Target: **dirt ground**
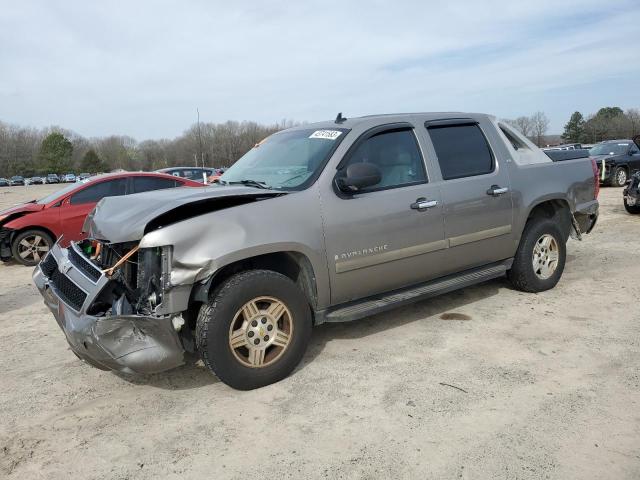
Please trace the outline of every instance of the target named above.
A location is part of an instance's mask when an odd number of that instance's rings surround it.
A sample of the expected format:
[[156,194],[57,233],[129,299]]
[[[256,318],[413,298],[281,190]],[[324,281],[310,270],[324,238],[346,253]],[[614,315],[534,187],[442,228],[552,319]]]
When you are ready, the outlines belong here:
[[[0,266],[0,447],[0,477],[24,479],[80,478],[84,479],[229,478],[373,478],[640,479],[640,218],[625,214],[620,189],[604,188],[600,195],[602,214],[595,231],[582,242],[570,241],[565,274],[556,289],[538,295],[512,291],[505,280],[497,280],[354,323],[323,325],[315,330],[310,348],[301,365],[289,378],[277,384],[251,392],[234,391],[215,379],[200,362],[160,375],[129,378],[91,368],[77,359],[68,349],[64,337],[31,284],[31,269],[12,264]],[[0,188],[0,208],[25,199],[41,196],[57,186]]]

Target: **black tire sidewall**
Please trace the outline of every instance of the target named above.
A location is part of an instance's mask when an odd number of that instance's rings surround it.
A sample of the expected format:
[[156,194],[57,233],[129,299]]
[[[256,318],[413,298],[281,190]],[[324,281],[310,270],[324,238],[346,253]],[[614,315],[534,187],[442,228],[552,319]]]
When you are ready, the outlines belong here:
[[[35,266],[40,262],[26,262],[19,256],[18,247],[19,243],[26,237],[34,235],[38,235],[42,237],[46,242],[50,250],[53,246],[54,242],[50,235],[42,230],[36,229],[31,229],[20,232],[16,235],[13,240],[11,246],[11,252],[14,260],[23,265],[28,266]],[[42,255],[41,259],[45,257]]]
[[[526,227],[512,267],[511,275],[518,277],[515,283],[519,283],[518,288],[532,292],[539,292],[551,289],[557,284],[563,272],[566,260],[566,243],[559,227],[552,219],[544,218],[530,220]],[[532,262],[533,252],[534,247],[539,238],[544,234],[548,234],[554,237],[558,245],[559,251],[558,264],[555,271],[552,276],[546,279],[541,279],[535,274]]]
[[[278,381],[289,375],[300,361],[308,345],[312,327],[312,319],[309,305],[304,295],[291,279],[279,273],[265,270],[254,270],[234,275],[213,292],[208,303],[202,307],[198,320],[196,336],[201,356],[206,365],[224,382],[236,389],[245,390],[261,387]],[[260,368],[253,368],[242,365],[234,356],[229,345],[229,327],[237,312],[245,303],[259,296],[270,296],[278,299],[285,304],[291,313],[293,325],[293,335],[290,343],[281,357],[273,364]]]
[[638,205],[628,205],[626,198],[623,201],[625,209],[628,213],[633,214],[640,214],[640,206]]

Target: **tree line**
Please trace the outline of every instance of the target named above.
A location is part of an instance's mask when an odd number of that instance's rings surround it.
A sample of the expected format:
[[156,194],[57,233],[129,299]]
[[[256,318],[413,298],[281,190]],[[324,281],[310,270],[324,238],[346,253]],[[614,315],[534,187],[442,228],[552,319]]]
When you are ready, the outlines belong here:
[[640,110],[636,108],[631,108],[624,111],[619,107],[604,107],[599,109],[597,113],[588,115],[585,119],[581,112],[577,111],[573,113],[564,128],[562,139],[568,143],[596,143],[604,140],[621,139],[631,139],[640,134]]
[[173,139],[147,140],[139,142],[128,136],[112,136],[96,138],[86,138],[72,131],[57,127],[39,129],[18,126],[0,122],[0,178],[16,175],[30,176],[51,173],[61,174],[86,172],[90,173],[107,172],[118,169],[148,171],[171,166],[187,166],[228,167],[261,140],[272,133],[296,125],[291,121],[284,120],[276,124],[264,125],[252,121],[194,124],[181,135]]

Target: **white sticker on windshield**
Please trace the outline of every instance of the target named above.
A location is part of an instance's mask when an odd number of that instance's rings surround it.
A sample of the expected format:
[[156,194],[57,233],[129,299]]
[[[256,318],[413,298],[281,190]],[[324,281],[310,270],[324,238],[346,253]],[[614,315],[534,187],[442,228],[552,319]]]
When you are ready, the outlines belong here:
[[626,143],[619,143],[616,145],[621,146],[627,146],[630,144]]
[[341,131],[329,130],[318,130],[309,136],[309,138],[318,138],[323,139],[334,140],[338,138],[341,134],[342,133]]

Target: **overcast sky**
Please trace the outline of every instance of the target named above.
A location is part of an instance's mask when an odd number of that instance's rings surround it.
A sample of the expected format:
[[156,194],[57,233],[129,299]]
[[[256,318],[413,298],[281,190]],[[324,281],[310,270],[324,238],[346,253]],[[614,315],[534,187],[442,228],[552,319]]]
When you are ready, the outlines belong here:
[[640,107],[640,4],[639,0],[555,1],[344,1],[174,1],[62,1],[0,0],[0,121],[40,127],[56,124],[90,137],[121,133],[140,139],[177,136],[195,120],[198,107],[203,121],[250,120],[269,123],[284,119],[314,121],[332,118],[341,110],[345,116],[408,111],[479,111],[509,118],[544,110],[551,120],[550,133],[559,133],[573,110],[590,113],[602,106]]

